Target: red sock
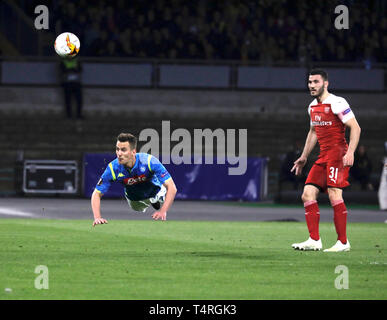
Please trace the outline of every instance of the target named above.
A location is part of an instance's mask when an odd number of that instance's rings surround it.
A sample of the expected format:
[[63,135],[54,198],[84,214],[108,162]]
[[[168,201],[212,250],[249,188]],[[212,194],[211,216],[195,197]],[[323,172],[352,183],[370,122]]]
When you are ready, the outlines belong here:
[[347,218],[347,209],[343,200],[337,200],[332,202],[332,206],[334,211],[334,222],[338,238],[343,244],[346,244],[347,240],[346,230]]
[[305,213],[306,222],[307,224],[310,236],[313,240],[318,240],[320,239],[319,232],[319,224],[320,216],[318,204],[316,200],[311,200],[313,201],[308,201],[304,203]]

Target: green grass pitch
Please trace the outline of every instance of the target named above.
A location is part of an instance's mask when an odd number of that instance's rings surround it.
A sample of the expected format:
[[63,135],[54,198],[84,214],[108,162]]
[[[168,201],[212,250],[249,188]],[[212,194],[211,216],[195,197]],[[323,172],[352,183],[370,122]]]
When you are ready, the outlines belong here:
[[[132,300],[161,299],[182,299],[187,300],[202,299],[247,300],[270,299],[387,299],[387,250],[386,224],[366,223],[349,223],[348,232],[352,248],[351,252],[335,253],[293,251],[291,247],[292,242],[304,241],[307,237],[306,224],[299,222],[239,222],[133,221],[109,220],[109,224],[91,227],[92,220],[66,220],[0,219],[0,299],[128,299]],[[320,229],[324,248],[330,247],[336,240],[333,223],[321,223]],[[35,268],[40,265],[47,266],[49,289],[35,289],[35,280],[40,274],[35,273]],[[336,289],[334,280],[343,273],[335,273],[336,267],[341,265],[348,267],[348,289]]]

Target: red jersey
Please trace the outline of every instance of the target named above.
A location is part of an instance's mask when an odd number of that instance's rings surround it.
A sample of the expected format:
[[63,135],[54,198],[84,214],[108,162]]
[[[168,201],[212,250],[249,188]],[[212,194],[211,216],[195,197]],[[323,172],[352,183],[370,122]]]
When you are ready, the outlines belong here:
[[347,150],[348,146],[345,137],[345,122],[354,117],[353,113],[347,102],[344,98],[329,94],[327,98],[320,103],[315,98],[307,109],[311,120],[311,124],[314,128],[316,133],[318,142],[320,146],[320,154],[316,162],[317,163],[323,163],[334,160],[341,160]]

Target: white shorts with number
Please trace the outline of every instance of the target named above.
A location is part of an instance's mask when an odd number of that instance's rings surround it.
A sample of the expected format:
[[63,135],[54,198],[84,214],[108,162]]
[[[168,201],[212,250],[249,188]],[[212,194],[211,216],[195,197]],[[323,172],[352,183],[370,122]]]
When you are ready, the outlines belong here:
[[126,198],[130,207],[134,210],[137,211],[141,212],[145,212],[148,207],[153,203],[155,203],[159,201],[161,204],[165,202],[166,188],[162,185],[161,188],[159,192],[155,195],[155,197],[138,201],[128,200],[130,199]]

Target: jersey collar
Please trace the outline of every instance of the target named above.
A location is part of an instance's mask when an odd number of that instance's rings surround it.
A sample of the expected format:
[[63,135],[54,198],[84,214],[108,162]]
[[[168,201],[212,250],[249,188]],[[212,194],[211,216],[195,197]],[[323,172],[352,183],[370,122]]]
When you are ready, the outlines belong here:
[[325,103],[326,101],[327,100],[330,98],[331,94],[330,92],[327,97],[320,103],[317,104],[327,104]]
[[135,158],[135,163],[133,167],[131,168],[125,166],[123,167],[131,173],[138,165],[138,161],[139,163],[138,158],[138,153],[136,153]]

